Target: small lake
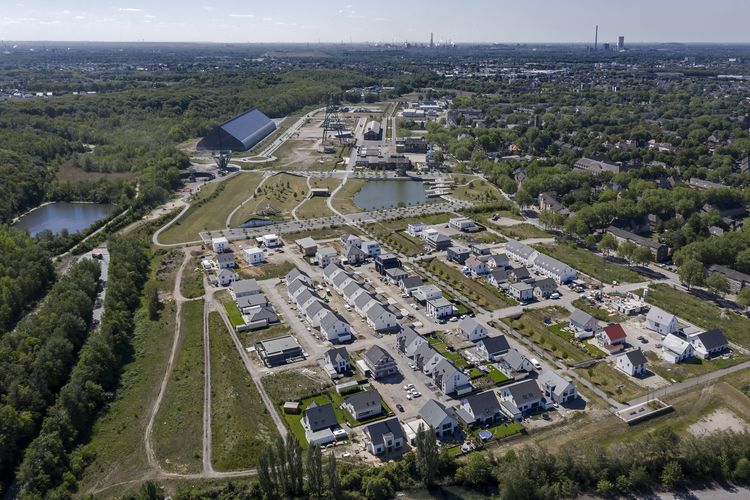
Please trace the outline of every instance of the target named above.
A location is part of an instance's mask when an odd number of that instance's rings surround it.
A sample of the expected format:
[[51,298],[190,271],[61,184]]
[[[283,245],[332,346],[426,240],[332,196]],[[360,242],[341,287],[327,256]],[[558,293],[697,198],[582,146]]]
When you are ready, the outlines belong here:
[[27,230],[32,237],[45,230],[49,230],[58,235],[64,228],[72,235],[87,228],[96,222],[109,216],[112,212],[113,206],[109,204],[55,202],[43,206],[21,217],[13,226],[22,230]]
[[403,180],[370,180],[365,182],[361,190],[354,195],[353,201],[357,206],[365,210],[371,210],[396,207],[402,203],[407,205],[411,205],[425,203],[427,199],[423,182],[419,181]]

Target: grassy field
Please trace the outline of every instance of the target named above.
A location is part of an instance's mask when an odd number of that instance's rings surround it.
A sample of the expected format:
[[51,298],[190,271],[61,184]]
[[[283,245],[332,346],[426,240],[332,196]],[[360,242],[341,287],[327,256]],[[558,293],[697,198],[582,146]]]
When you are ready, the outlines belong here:
[[312,198],[304,202],[297,211],[296,214],[299,219],[307,219],[333,216],[334,214],[327,206],[327,197],[312,197]]
[[489,287],[478,281],[475,281],[465,276],[459,271],[450,267],[436,258],[426,262],[422,261],[425,268],[450,285],[481,307],[491,310],[500,309],[515,304],[514,300]]
[[241,333],[240,338],[246,348],[247,347],[254,346],[257,342],[285,335],[291,335],[291,331],[288,325],[282,324],[278,324],[267,328]]
[[265,214],[279,219],[288,218],[292,209],[297,205],[307,196],[308,190],[305,178],[300,176],[281,173],[269,178],[258,190],[255,197],[236,212],[232,220],[232,225],[238,225],[270,206],[275,214]]
[[127,181],[134,180],[137,175],[133,172],[104,172],[86,171],[80,168],[74,166],[69,162],[65,162],[59,169],[56,175],[56,179],[62,183],[69,183],[73,185],[79,184],[83,182],[90,183],[96,182],[104,179],[118,181],[122,180]]
[[203,281],[203,272],[201,269],[200,259],[196,258],[192,258],[190,262],[184,268],[181,281],[181,287],[180,287],[182,295],[187,298],[195,298],[203,296],[205,292]]
[[618,323],[623,322],[628,318],[618,313],[612,313],[604,309],[591,304],[587,299],[580,298],[573,301],[572,305],[581,310],[590,314],[600,321]]
[[[244,173],[235,175],[223,181],[207,184],[191,200],[191,207],[181,218],[160,235],[160,242],[168,244],[199,240],[199,232],[206,230],[225,228],[226,218],[233,209],[252,194],[262,178],[260,173]],[[236,223],[237,217],[232,222]]]
[[[173,302],[168,302],[162,309],[156,322],[149,320],[146,309],[142,308],[134,315],[135,327],[132,341],[134,357],[123,369],[119,387],[113,400],[95,421],[89,441],[82,450],[94,459],[83,471],[78,484],[82,492],[98,484],[111,484],[128,481],[142,474],[148,467],[143,441],[143,437],[148,420],[151,406],[159,391],[158,382],[162,377],[169,354],[174,329],[175,309]],[[158,270],[153,278],[160,289],[171,289],[174,282],[176,265],[174,261],[164,267],[163,262],[174,258],[171,252],[160,252],[154,260],[153,268]]]
[[502,198],[500,191],[490,183],[482,179],[476,178],[465,178],[459,174],[456,178],[457,184],[461,184],[452,191],[452,196],[464,200],[481,203],[490,203]]
[[548,329],[556,335],[565,339],[572,344],[577,346],[588,354],[591,358],[600,358],[608,353],[606,352],[588,342],[579,342],[575,339],[575,335],[568,330],[569,323],[566,321],[549,326]]
[[222,319],[217,312],[210,312],[209,319],[211,350],[212,390],[212,454],[214,469],[222,471],[246,469],[257,466],[259,453],[270,444],[275,443],[278,433],[273,421],[261,399],[256,386],[245,368]]
[[460,233],[451,237],[455,240],[459,240],[464,241],[468,244],[478,243],[479,244],[494,244],[506,242],[508,240],[495,233],[488,231],[484,231],[476,233]]
[[534,225],[527,223],[517,224],[519,225],[505,226],[495,225],[494,227],[504,235],[515,239],[522,240],[536,238],[550,238],[551,235]]
[[262,383],[270,398],[277,404],[282,404],[287,401],[297,401],[321,393],[331,386],[330,382],[324,379],[322,374],[318,377],[314,377],[296,372],[287,371],[273,374],[267,375],[262,378]]
[[358,179],[350,178],[336,194],[336,195],[332,201],[333,206],[339,211],[346,214],[351,213],[357,213],[363,210],[353,202],[353,198],[363,187],[366,181],[362,179]]
[[183,473],[201,471],[201,466],[203,425],[203,379],[204,375],[203,352],[203,300],[184,303],[182,313],[182,339],[170,379],[155,422],[154,433],[155,450],[161,464],[166,470]]
[[267,263],[256,266],[243,267],[239,271],[241,278],[246,279],[254,278],[258,280],[264,280],[283,277],[291,271],[295,266],[291,262],[275,263]]
[[547,308],[539,310],[528,311],[521,315],[519,319],[505,318],[500,320],[513,328],[519,333],[532,341],[551,355],[568,365],[574,364],[589,358],[587,352],[563,337],[551,331],[544,322],[545,317],[550,318],[552,322],[558,322],[569,316],[568,312],[561,308]]
[[635,283],[643,281],[646,279],[634,271],[618,264],[606,261],[603,257],[599,256],[588,250],[565,243],[559,243],[557,244],[533,245],[537,250],[563,262],[580,271],[598,280],[608,283],[615,281],[619,283]]
[[724,311],[710,302],[669,286],[661,284],[649,287],[649,291],[646,301],[694,324],[706,329],[719,328],[728,339],[746,347],[750,347],[750,319],[734,312]]
[[575,369],[576,372],[597,386],[611,397],[621,402],[626,402],[649,393],[648,389],[642,387],[632,381],[629,377],[606,362],[603,361],[586,368]]

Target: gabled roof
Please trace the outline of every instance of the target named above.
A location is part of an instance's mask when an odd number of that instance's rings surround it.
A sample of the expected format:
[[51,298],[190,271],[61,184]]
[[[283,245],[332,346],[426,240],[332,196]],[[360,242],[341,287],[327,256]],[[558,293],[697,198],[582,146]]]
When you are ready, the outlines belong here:
[[691,347],[690,343],[680,338],[675,335],[670,333],[666,335],[662,342],[662,348],[666,350],[670,351],[676,354],[680,355],[684,353]]
[[670,324],[671,322],[676,320],[676,317],[673,315],[656,307],[651,307],[647,315],[647,320],[649,320],[661,324]]
[[575,308],[573,312],[571,313],[570,317],[570,321],[576,324],[585,325],[596,319],[592,315],[583,311],[579,309]]
[[367,426],[364,431],[370,438],[373,444],[384,444],[384,435],[391,433],[394,439],[404,439],[405,437],[404,432],[397,417],[389,419],[380,421]]
[[452,377],[457,374],[462,374],[448,359],[444,358],[439,361],[435,367],[434,373],[439,373],[446,377]]
[[536,381],[531,379],[520,381],[507,386],[503,390],[509,391],[511,396],[516,404],[522,404],[540,399],[542,397],[542,393]]
[[481,328],[482,326],[477,320],[468,316],[459,322],[459,328],[462,333],[469,333],[474,332],[477,328]]
[[[326,278],[330,279],[335,276],[343,272],[345,272],[341,266],[333,262],[324,268],[323,272]],[[328,247],[323,247],[326,248]]]
[[516,268],[512,268],[507,271],[508,275],[513,275],[518,280],[522,280],[530,277],[530,274],[527,268],[523,267],[518,267]]
[[718,265],[714,264],[709,267],[710,272],[717,272],[724,275],[728,278],[741,283],[750,283],[750,275],[737,271],[731,268],[726,266]]
[[428,342],[425,342],[418,347],[415,352],[414,358],[421,358],[423,362],[427,362],[436,356],[440,356],[436,350],[430,346]]
[[504,253],[500,253],[498,254],[494,254],[490,256],[490,260],[492,260],[497,264],[503,264],[507,262],[508,258],[506,254]]
[[369,308],[366,313],[368,319],[374,321],[376,320],[385,314],[392,314],[388,310],[379,303],[376,304]]
[[626,352],[620,355],[627,357],[631,364],[635,366],[643,365],[647,363],[647,359],[639,347],[638,349],[634,349]]
[[416,276],[409,276],[401,278],[400,282],[404,288],[411,289],[416,288],[423,285],[423,281],[420,277]]
[[431,428],[438,428],[447,417],[455,420],[452,414],[453,412],[448,413],[448,409],[441,403],[433,399],[429,399],[418,412],[420,416]]
[[572,381],[560,375],[552,370],[544,370],[540,375],[538,379],[539,385],[545,387],[557,396],[562,396],[571,384],[572,386]]
[[339,347],[330,349],[323,355],[333,363],[337,363],[340,361],[349,361],[349,355],[346,347]]
[[504,335],[501,335],[493,337],[486,337],[478,341],[477,345],[481,344],[485,346],[486,351],[490,354],[507,351],[509,350],[509,343]]
[[505,269],[499,268],[496,267],[490,274],[489,276],[494,280],[497,282],[502,282],[507,281],[508,276],[506,275],[508,274]]
[[386,358],[390,358],[390,356],[384,349],[377,345],[373,345],[370,349],[365,352],[364,357],[373,365],[377,365],[382,359]]
[[320,322],[321,329],[326,330],[334,326],[338,323],[348,323],[343,318],[336,313],[331,310],[330,308],[326,307],[328,311],[321,317]]
[[244,279],[232,283],[231,288],[235,295],[240,294],[251,292],[255,292],[259,291],[259,287],[255,279]]
[[310,248],[315,247],[318,245],[317,244],[313,238],[309,237],[305,237],[295,241],[295,244],[303,248]]
[[368,303],[375,300],[373,296],[368,293],[361,293],[355,300],[355,307],[360,310],[364,308]]
[[397,334],[397,339],[403,338],[406,346],[410,345],[413,341],[420,339],[421,337],[414,329],[408,326],[402,325],[401,330]]
[[261,293],[257,293],[252,295],[240,297],[236,299],[237,306],[241,309],[254,306],[265,305],[268,303],[266,296]]
[[509,240],[506,246],[506,251],[518,256],[524,259],[529,259],[532,255],[536,253],[537,251],[525,244],[515,240]]
[[537,280],[533,284],[533,288],[539,288],[543,291],[547,292],[551,292],[557,289],[557,285],[553,278],[546,278]]
[[278,319],[277,315],[275,311],[271,305],[263,305],[259,306],[254,306],[247,311],[247,315],[250,323],[265,320],[269,322],[274,322]]
[[528,359],[516,349],[512,347],[506,354],[502,356],[501,361],[509,367],[514,371],[521,371],[524,361]]
[[493,390],[489,390],[484,392],[470,395],[461,402],[470,407],[475,416],[486,415],[492,415],[500,411],[500,404]]
[[696,337],[700,339],[701,342],[708,351],[715,349],[722,347],[726,347],[728,345],[728,341],[721,331],[722,330],[717,329],[713,329],[708,331],[697,334]]
[[484,263],[476,257],[475,256],[471,256],[465,261],[465,265],[468,267],[478,267],[484,265]]
[[261,141],[276,129],[276,124],[258,109],[253,107],[241,114],[224,122],[215,128],[199,142],[198,149],[206,149],[226,151],[247,151]]
[[609,324],[603,328],[603,333],[606,335],[610,342],[613,342],[626,339],[626,333],[623,328],[620,324]]
[[295,280],[301,277],[307,278],[309,281],[309,276],[303,271],[298,268],[293,268],[285,277],[287,284],[291,283]]
[[310,429],[314,432],[323,429],[329,428],[338,424],[333,407],[331,403],[320,405],[313,402],[304,412],[304,417],[308,422]]
[[379,393],[375,388],[370,390],[357,392],[345,398],[344,404],[351,405],[354,411],[358,413],[375,407],[382,408],[381,401],[381,397]]

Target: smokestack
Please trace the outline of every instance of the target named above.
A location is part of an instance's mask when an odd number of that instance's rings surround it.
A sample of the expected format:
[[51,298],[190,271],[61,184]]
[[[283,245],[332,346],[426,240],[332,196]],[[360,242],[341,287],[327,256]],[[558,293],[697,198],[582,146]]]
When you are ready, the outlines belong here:
[[594,49],[597,50],[598,46],[598,25],[596,25],[595,32],[595,44]]

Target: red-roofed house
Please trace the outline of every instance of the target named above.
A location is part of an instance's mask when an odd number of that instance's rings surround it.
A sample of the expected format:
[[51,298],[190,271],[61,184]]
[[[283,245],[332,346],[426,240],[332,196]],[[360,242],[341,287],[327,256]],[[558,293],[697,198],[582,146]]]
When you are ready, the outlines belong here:
[[600,331],[597,335],[597,339],[600,346],[611,354],[619,352],[624,349],[626,342],[626,333],[620,324],[609,324]]

